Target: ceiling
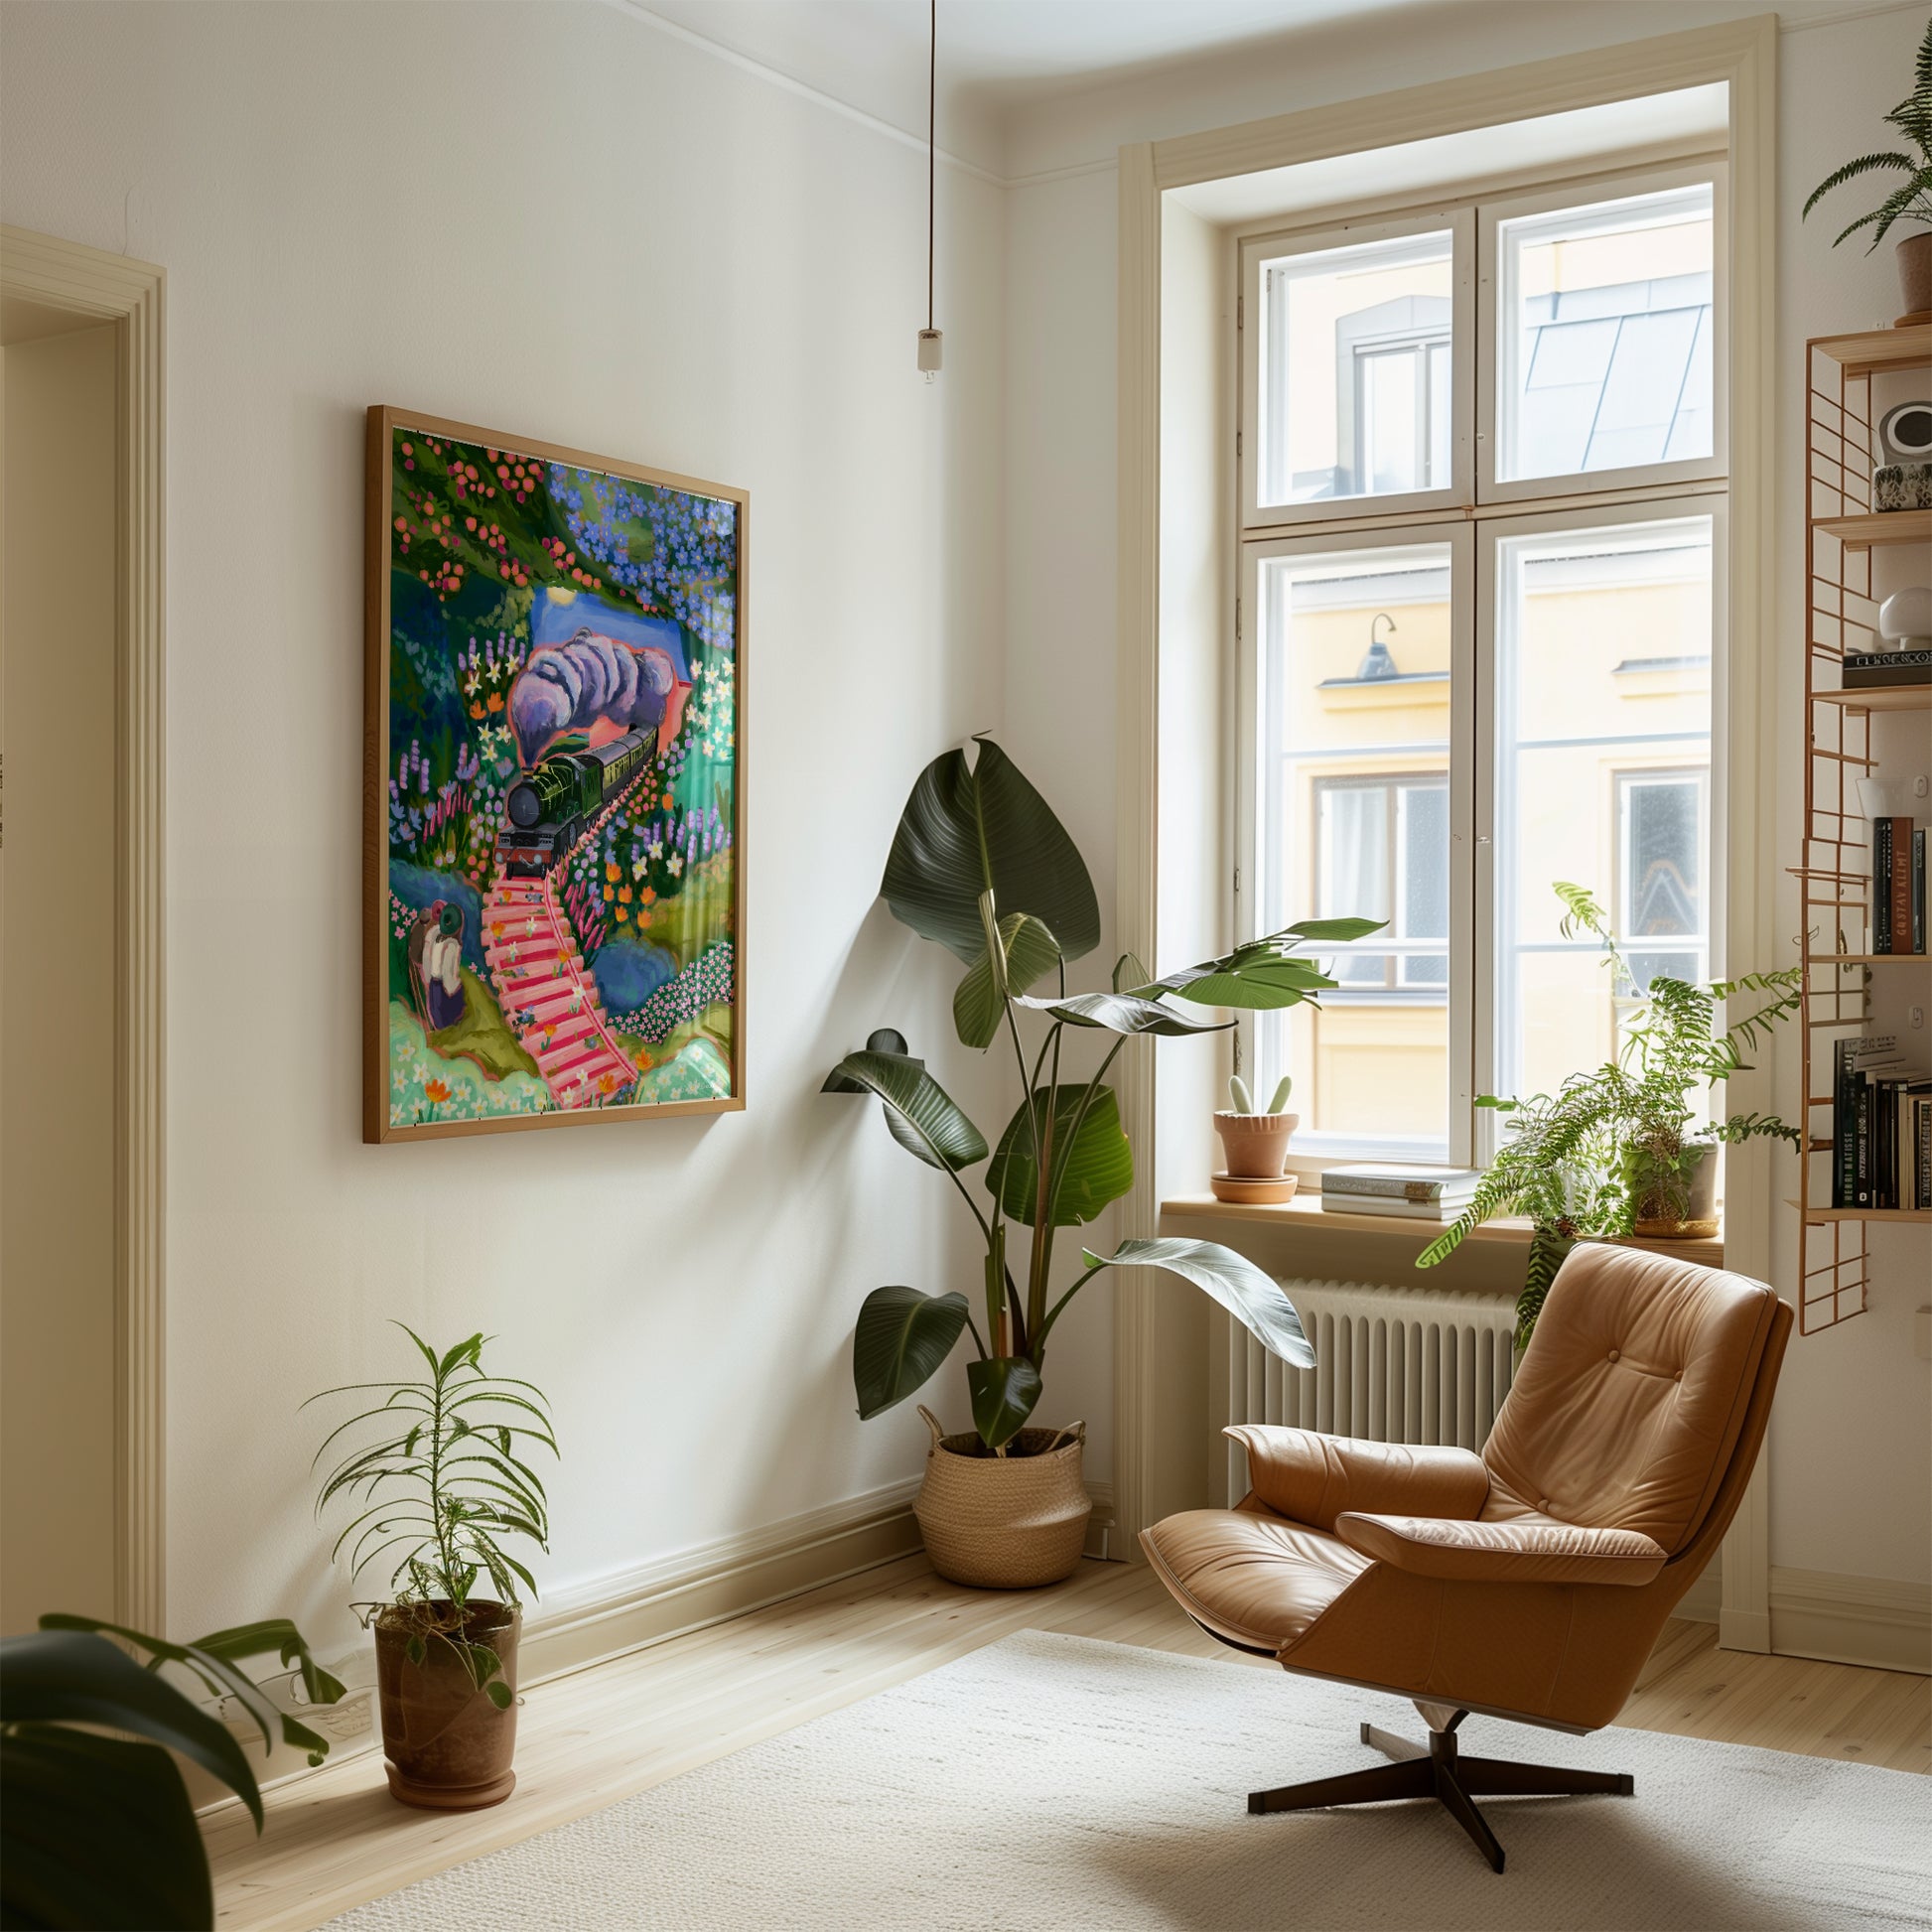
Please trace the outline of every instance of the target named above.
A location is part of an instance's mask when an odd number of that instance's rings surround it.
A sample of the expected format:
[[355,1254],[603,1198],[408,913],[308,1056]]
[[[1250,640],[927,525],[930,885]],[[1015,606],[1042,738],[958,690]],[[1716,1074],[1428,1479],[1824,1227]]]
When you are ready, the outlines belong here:
[[[942,144],[954,143],[974,158],[980,135],[1009,107],[1033,96],[1117,77],[1182,56],[1221,52],[1349,17],[1360,18],[1417,5],[1418,0],[937,0],[937,25]],[[926,104],[928,0],[629,0],[634,7],[912,134],[923,137]]]

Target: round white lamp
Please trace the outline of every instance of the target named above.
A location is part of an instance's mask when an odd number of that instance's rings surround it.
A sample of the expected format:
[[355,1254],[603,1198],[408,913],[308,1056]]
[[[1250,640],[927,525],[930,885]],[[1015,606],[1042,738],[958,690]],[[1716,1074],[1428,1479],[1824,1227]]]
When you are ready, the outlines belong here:
[[1883,651],[1932,648],[1932,587],[1916,586],[1899,591],[1882,602],[1878,616],[1878,629]]

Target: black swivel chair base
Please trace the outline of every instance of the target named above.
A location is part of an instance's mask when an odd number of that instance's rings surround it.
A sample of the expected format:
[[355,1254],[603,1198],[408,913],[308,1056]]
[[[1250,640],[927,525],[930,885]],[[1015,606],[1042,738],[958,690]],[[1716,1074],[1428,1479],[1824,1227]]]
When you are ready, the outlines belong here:
[[1429,1743],[1425,1746],[1363,1723],[1360,1737],[1395,1761],[1387,1765],[1249,1794],[1250,1814],[1289,1812],[1434,1796],[1456,1819],[1498,1874],[1504,1870],[1505,1852],[1472,1800],[1478,1796],[1547,1796],[1597,1793],[1633,1795],[1632,1776],[1459,1756],[1454,1732],[1466,1712],[1458,1710],[1438,1725],[1436,1712],[1425,1712],[1432,1725]]

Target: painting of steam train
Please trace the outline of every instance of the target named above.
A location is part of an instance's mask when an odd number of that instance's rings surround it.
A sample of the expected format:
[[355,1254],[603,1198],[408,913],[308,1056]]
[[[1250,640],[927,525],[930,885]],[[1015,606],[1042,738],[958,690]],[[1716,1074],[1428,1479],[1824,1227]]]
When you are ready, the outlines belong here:
[[742,1107],[742,730],[745,492],[385,408],[369,411],[369,580],[364,1138],[374,1142]]
[[505,875],[512,878],[544,878],[584,836],[592,818],[626,789],[649,755],[655,733],[635,730],[597,749],[548,757],[513,781],[505,799],[506,823],[497,836],[496,849]]

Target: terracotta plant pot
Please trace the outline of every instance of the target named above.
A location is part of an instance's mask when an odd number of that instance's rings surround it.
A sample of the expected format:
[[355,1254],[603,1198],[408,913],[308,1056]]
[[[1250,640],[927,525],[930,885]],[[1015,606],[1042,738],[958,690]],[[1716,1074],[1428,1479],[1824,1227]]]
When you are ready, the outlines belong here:
[[1244,1114],[1219,1110],[1213,1115],[1214,1127],[1223,1144],[1227,1174],[1240,1178],[1274,1179],[1283,1175],[1292,1136],[1299,1124],[1299,1114]]
[[[467,1660],[449,1639],[426,1633],[423,1661],[412,1664],[406,1650],[415,1629],[402,1610],[390,1606],[377,1615],[374,1627],[382,1735],[390,1790],[399,1802],[425,1809],[480,1809],[502,1802],[514,1789],[513,1759],[517,1705],[500,1710],[475,1683]],[[515,1697],[521,1612],[494,1601],[473,1601],[464,1634],[470,1643],[492,1650],[501,1661],[501,1678]],[[427,1606],[447,1616],[449,1604]]]
[[935,1417],[921,1405],[920,1412],[932,1434],[925,1474],[914,1508],[934,1570],[949,1581],[980,1587],[1011,1588],[1035,1587],[1064,1580],[1080,1563],[1091,1506],[1082,1477],[1084,1422],[1063,1430],[1022,1429],[1003,1457],[987,1452],[976,1433],[946,1437]]
[[1917,319],[1932,311],[1932,229],[1924,229],[1899,241],[1895,252],[1905,313],[1903,322]]
[[1714,1237],[1719,1231],[1716,1203],[1716,1188],[1719,1169],[1717,1145],[1695,1144],[1686,1147],[1675,1162],[1660,1160],[1634,1148],[1625,1153],[1624,1174],[1635,1212],[1633,1233],[1647,1238],[1692,1239]]

